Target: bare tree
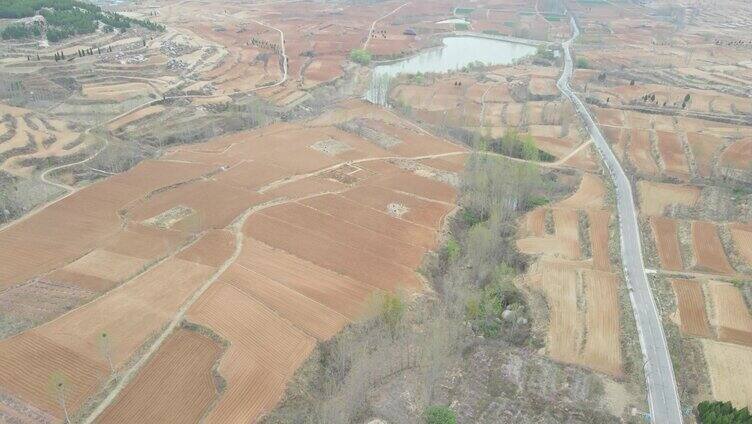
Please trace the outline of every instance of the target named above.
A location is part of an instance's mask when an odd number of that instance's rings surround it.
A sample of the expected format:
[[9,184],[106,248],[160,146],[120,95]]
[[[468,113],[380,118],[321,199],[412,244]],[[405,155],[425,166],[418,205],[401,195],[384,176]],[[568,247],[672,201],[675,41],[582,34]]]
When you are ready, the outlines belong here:
[[61,372],[55,372],[50,376],[49,389],[51,393],[58,401],[64,413],[65,421],[66,424],[71,422],[67,408],[66,401],[67,392],[69,389],[69,385],[67,377]]
[[114,378],[115,374],[115,371],[112,359],[111,351],[110,338],[107,332],[101,332],[99,339],[99,344],[101,352],[108,362],[111,374]]

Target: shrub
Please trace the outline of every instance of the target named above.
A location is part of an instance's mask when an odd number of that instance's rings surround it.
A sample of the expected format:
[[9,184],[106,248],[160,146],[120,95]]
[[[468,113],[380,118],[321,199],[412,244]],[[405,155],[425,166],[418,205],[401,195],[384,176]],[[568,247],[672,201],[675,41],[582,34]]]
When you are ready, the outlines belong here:
[[576,59],[576,67],[580,69],[589,69],[590,67],[590,65],[587,59],[581,57]]
[[427,408],[424,415],[426,424],[457,424],[457,419],[456,415],[452,409],[447,406],[438,405],[436,406],[431,406]]
[[363,49],[353,49],[350,53],[350,59],[353,61],[362,65],[368,65],[371,60],[371,54],[367,50]]
[[406,306],[402,298],[395,294],[389,293],[385,293],[382,298],[379,312],[382,320],[393,335],[395,335],[398,327],[403,318]]
[[458,242],[450,237],[446,243],[443,250],[446,257],[450,262],[459,256],[461,248]]

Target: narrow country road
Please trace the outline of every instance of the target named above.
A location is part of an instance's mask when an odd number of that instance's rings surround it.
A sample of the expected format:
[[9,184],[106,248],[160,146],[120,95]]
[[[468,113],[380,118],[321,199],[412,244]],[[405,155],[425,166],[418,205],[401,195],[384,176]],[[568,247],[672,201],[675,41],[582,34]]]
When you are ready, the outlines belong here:
[[578,114],[583,121],[610,173],[616,189],[616,198],[620,229],[622,259],[639,336],[645,367],[646,382],[652,422],[658,424],[682,424],[681,409],[672,365],[660,316],[655,304],[644,267],[637,214],[630,182],[583,102],[577,96],[568,85],[573,73],[573,64],[570,49],[572,43],[579,35],[579,30],[573,17],[571,16],[572,38],[562,43],[565,57],[565,63],[563,72],[556,85],[573,104]]

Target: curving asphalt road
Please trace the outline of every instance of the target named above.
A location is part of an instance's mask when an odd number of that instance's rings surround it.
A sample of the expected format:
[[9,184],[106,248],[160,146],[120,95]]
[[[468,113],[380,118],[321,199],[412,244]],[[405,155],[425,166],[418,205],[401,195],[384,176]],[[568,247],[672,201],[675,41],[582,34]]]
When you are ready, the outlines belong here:
[[615,186],[621,238],[621,247],[622,259],[639,336],[643,356],[650,409],[650,419],[657,424],[682,424],[681,409],[673,369],[661,320],[654,301],[644,268],[637,216],[631,184],[605,139],[584,104],[570,88],[569,83],[573,73],[573,66],[570,46],[580,33],[574,18],[570,18],[573,31],[573,37],[562,44],[565,57],[565,63],[563,72],[556,85],[573,104],[578,114],[583,121],[610,173]]

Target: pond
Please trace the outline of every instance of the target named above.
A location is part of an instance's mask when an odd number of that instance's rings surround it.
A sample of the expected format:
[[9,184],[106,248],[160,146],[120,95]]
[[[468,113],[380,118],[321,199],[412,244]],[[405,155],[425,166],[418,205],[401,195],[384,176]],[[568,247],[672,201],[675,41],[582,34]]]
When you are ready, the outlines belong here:
[[529,45],[485,38],[469,36],[454,36],[444,38],[442,46],[423,51],[414,56],[397,61],[376,66],[373,71],[369,88],[365,96],[366,100],[377,104],[386,105],[390,79],[399,74],[434,73],[442,73],[459,70],[471,63],[478,61],[485,64],[496,65],[510,64],[521,58],[536,53],[536,47]]

